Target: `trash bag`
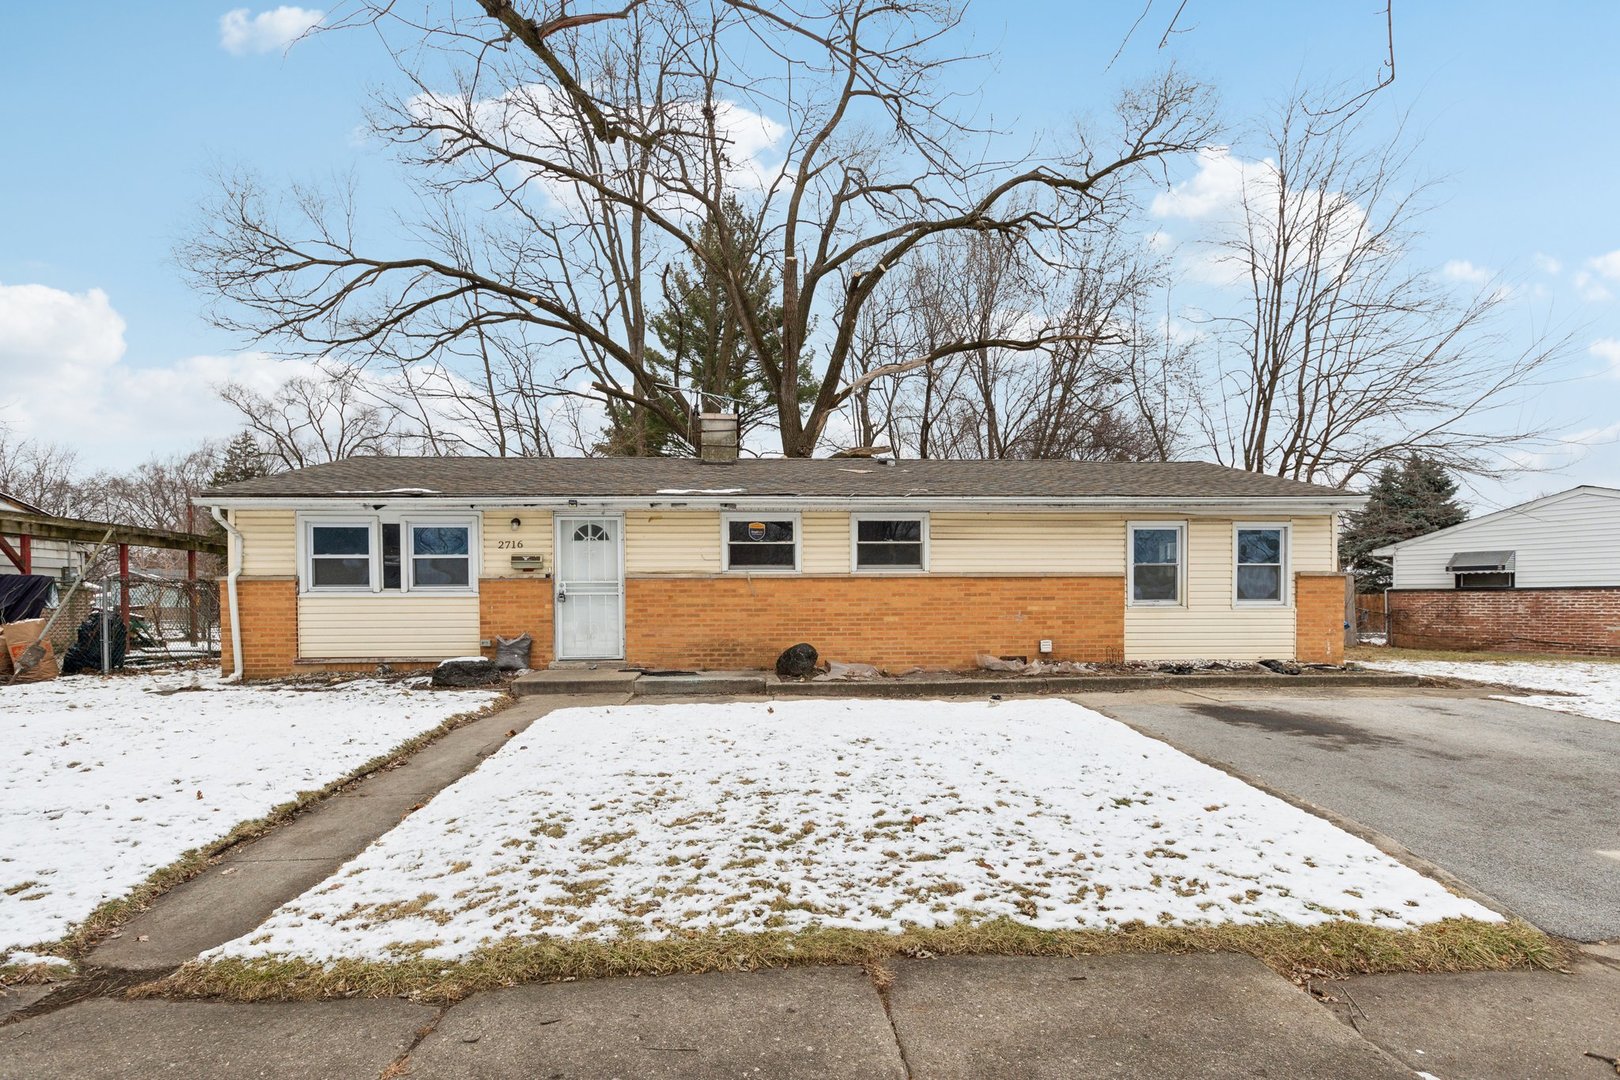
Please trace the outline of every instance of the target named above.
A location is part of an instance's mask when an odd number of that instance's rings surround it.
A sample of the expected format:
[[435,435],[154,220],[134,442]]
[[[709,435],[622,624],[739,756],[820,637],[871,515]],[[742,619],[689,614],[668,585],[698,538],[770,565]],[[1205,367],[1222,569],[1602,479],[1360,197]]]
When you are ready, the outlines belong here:
[[[101,616],[93,612],[77,628],[75,641],[64,653],[61,661],[62,673],[66,675],[84,672],[100,672],[102,664]],[[110,617],[107,621],[108,631],[108,656],[110,670],[117,670],[123,668],[128,642],[127,632],[122,620]]]
[[531,634],[526,632],[514,638],[496,637],[496,648],[495,667],[501,671],[521,671],[529,668],[530,664],[533,640]]
[[799,643],[784,651],[777,659],[775,669],[779,677],[804,679],[813,676],[817,671],[818,652],[814,647],[806,643]]

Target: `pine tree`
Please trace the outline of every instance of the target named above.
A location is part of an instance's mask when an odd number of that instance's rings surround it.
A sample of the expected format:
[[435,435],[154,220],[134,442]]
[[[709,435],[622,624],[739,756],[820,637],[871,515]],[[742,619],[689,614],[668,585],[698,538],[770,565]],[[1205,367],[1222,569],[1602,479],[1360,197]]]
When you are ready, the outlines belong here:
[[[760,258],[757,225],[734,199],[726,203],[723,222],[706,225],[700,236],[710,259],[692,258],[691,265],[673,268],[665,279],[665,303],[648,323],[658,344],[647,348],[645,365],[655,384],[681,387],[681,394],[696,410],[723,409],[736,411],[743,432],[775,412],[763,377],[763,366],[733,309],[719,265],[740,264],[741,291],[755,324],[764,328],[765,347],[773,361],[780,357],[782,315],[776,275]],[[599,450],[614,454],[673,456],[694,450],[686,431],[674,429],[642,405],[609,404],[609,430]],[[813,397],[817,386],[808,362],[801,367],[800,399],[802,403]],[[653,394],[667,402],[669,413],[681,414],[673,393],[661,389]]]
[[217,465],[209,478],[209,486],[216,487],[269,475],[271,471],[265,456],[250,432],[244,431],[233,438],[226,446]]
[[1368,492],[1369,501],[1362,510],[1349,514],[1347,525],[1339,540],[1342,565],[1354,572],[1358,592],[1374,593],[1391,586],[1389,565],[1369,557],[1369,552],[1387,544],[1422,535],[1463,522],[1469,515],[1456,501],[1457,485],[1441,463],[1416,453],[1399,465],[1385,465]]

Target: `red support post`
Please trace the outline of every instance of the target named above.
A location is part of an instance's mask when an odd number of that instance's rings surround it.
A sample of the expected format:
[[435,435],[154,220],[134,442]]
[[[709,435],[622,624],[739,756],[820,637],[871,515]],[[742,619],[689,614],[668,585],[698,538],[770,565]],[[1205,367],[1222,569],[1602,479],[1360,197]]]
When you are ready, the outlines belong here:
[[19,538],[20,561],[22,574],[32,574],[32,538],[30,534],[22,534]]
[[118,544],[119,562],[120,590],[119,610],[121,620],[127,629],[130,621],[129,582],[130,567],[129,560],[129,545],[125,543]]

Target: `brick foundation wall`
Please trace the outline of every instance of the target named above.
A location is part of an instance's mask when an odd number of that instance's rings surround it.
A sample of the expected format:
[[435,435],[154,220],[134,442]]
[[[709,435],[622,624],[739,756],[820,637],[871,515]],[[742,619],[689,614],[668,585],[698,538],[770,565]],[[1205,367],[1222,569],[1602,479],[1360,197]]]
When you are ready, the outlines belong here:
[[1295,659],[1303,663],[1341,664],[1344,658],[1344,625],[1346,606],[1346,577],[1340,573],[1297,573],[1295,577],[1296,635]]
[[[244,641],[243,652],[243,678],[248,679],[284,677],[293,674],[298,649],[297,632],[297,595],[295,578],[242,578],[238,580],[238,602]],[[231,636],[228,593],[225,580],[220,580],[221,625],[221,670],[228,675],[232,670],[235,644]]]
[[490,640],[491,646],[482,651],[492,660],[496,652],[493,643],[497,637],[513,638],[525,632],[532,636],[531,666],[538,668],[548,665],[552,659],[554,639],[552,615],[553,605],[553,581],[549,578],[485,578],[479,582],[480,614],[480,640]]
[[1038,656],[1040,638],[1054,640],[1053,660],[1117,661],[1123,658],[1124,584],[1121,576],[974,577],[936,575],[912,577],[760,577],[751,578],[630,578],[626,583],[627,662],[655,667],[770,668],[783,649],[802,640],[813,644],[824,657],[900,671],[914,666],[955,670],[974,666],[976,654]]
[[1495,650],[1620,656],[1620,587],[1588,587],[1485,591],[1463,590],[1391,590],[1388,594],[1392,646],[1452,650]]

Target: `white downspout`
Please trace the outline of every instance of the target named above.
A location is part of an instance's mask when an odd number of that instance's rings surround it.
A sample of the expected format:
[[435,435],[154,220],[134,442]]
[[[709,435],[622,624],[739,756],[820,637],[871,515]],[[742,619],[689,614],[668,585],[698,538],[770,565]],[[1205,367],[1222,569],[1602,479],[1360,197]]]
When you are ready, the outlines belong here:
[[217,506],[210,506],[209,510],[215,521],[221,525],[230,537],[231,551],[227,576],[228,606],[232,647],[232,681],[241,682],[243,674],[243,667],[238,594],[238,579],[241,573],[243,558],[243,538],[241,533],[230,523]]

